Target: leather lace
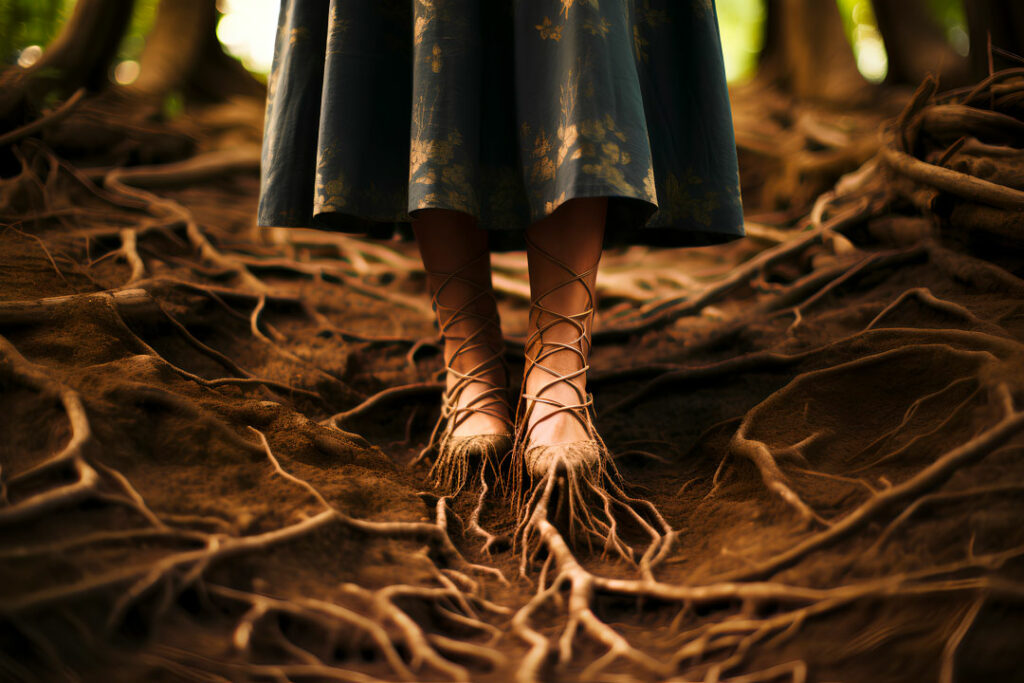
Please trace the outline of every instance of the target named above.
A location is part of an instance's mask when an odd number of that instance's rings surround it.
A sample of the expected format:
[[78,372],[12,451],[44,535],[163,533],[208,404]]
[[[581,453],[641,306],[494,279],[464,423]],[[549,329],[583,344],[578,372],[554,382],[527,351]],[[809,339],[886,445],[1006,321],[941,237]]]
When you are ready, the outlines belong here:
[[[489,341],[500,338],[500,322],[497,312],[497,302],[492,289],[482,287],[477,283],[460,275],[473,262],[488,255],[485,251],[451,273],[428,272],[429,276],[442,279],[431,296],[431,305],[436,315],[441,337],[446,341],[458,341],[458,345],[445,362],[445,372],[457,379],[443,394],[441,416],[432,433],[428,448],[446,437],[450,438],[455,429],[475,414],[486,414],[505,422],[510,435],[514,426],[509,418],[510,408],[508,393],[509,370],[503,346],[495,350]],[[440,300],[445,289],[458,281],[478,291],[453,307],[442,304]],[[487,349],[491,354],[467,370],[459,372],[454,366],[459,357],[479,349]],[[463,392],[473,384],[484,385],[484,389],[463,405],[459,405]],[[476,322],[468,335],[456,336],[452,331],[459,323]],[[492,314],[479,313],[477,303],[482,298],[490,298]],[[499,384],[486,377],[497,366],[501,366],[504,382]]]
[[[543,255],[566,272],[568,278],[532,298],[530,310],[531,322],[536,317],[536,325],[527,340],[525,347],[526,365],[523,377],[523,389],[516,411],[516,424],[521,426],[517,429],[514,451],[521,452],[527,448],[534,430],[543,422],[563,413],[568,413],[577,420],[592,440],[601,443],[591,420],[592,396],[579,387],[573,380],[586,374],[590,367],[588,361],[591,345],[591,330],[595,307],[595,293],[586,280],[597,270],[598,262],[579,274],[566,264],[527,238],[528,245]],[[584,287],[586,294],[585,304],[580,312],[568,316],[545,305],[545,300],[560,289],[576,285]],[[579,368],[565,374],[543,362],[553,355],[562,352],[574,353],[579,359]],[[576,337],[568,341],[556,341],[546,338],[554,327],[567,324],[576,329]],[[525,389],[531,373],[539,369],[552,376],[534,393],[527,393]],[[575,393],[577,401],[568,403],[547,395],[555,386],[566,383]],[[553,410],[530,424],[533,411],[538,404],[550,405]]]

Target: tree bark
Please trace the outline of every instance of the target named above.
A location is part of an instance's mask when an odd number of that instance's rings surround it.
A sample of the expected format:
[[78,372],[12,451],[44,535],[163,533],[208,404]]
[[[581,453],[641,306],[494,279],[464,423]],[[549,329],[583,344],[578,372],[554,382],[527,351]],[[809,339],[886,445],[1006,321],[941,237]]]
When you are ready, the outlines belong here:
[[[980,80],[988,76],[992,67],[993,72],[1007,68],[1024,66],[1024,16],[1024,3],[1019,0],[964,0],[969,29],[970,49],[969,57],[972,80]],[[988,45],[990,36],[994,48],[990,65]],[[1013,53],[1018,59],[1002,54],[998,50]]]
[[56,77],[64,89],[76,89],[83,86],[91,90],[102,90],[109,82],[109,69],[128,26],[134,6],[134,0],[78,0],[70,18],[58,37],[48,46],[42,56],[28,71],[33,74],[42,74],[49,70],[56,70],[60,75]]
[[758,75],[770,79],[798,98],[834,102],[847,102],[864,98],[869,91],[868,85],[859,72],[835,2],[830,0],[768,0],[766,4],[765,34]]
[[130,92],[146,97],[157,97],[173,90],[183,90],[189,95],[205,100],[222,100],[231,95],[265,96],[265,89],[237,60],[225,54],[216,35],[217,13],[214,0],[160,0],[155,25],[148,36],[140,62],[140,77],[130,87]]
[[128,25],[134,5],[134,0],[78,0],[71,16],[56,39],[48,46],[39,60],[26,70],[16,67],[9,68],[0,80],[0,121],[9,122],[25,118],[26,109],[38,108],[48,92],[59,91],[67,94],[83,86],[97,92],[109,84],[109,70]]
[[888,73],[885,82],[894,84],[917,85],[930,73],[937,75],[944,87],[956,87],[969,84],[970,78],[967,60],[955,52],[946,39],[945,32],[924,0],[873,0],[872,4],[879,30],[882,36],[888,57]]

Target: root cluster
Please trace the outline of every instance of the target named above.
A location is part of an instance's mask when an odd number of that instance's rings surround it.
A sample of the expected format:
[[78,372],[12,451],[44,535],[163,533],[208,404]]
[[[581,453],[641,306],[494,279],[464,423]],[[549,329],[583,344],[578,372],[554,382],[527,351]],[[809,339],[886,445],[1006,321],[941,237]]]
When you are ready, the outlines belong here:
[[[1019,608],[1024,596],[1019,516],[997,516],[1024,488],[1017,458],[1024,429],[1020,281],[1009,257],[988,260],[968,254],[1017,240],[1022,187],[1007,166],[1019,151],[1022,73],[1012,69],[958,94],[937,95],[927,84],[891,128],[878,155],[826,193],[794,227],[761,228],[731,254],[737,262],[681,274],[678,252],[609,253],[595,345],[599,352],[632,360],[590,378],[605,403],[597,418],[617,460],[573,461],[505,488],[499,463],[434,463],[434,482],[456,494],[431,494],[428,467],[413,462],[426,415],[444,387],[430,377],[439,346],[415,289],[423,283],[418,261],[406,247],[302,230],[252,234],[248,213],[224,198],[251,197],[257,151],[218,152],[163,167],[82,171],[22,131],[6,141],[21,168],[0,183],[5,270],[31,269],[31,277],[0,276],[0,380],[11,443],[0,455],[0,574],[0,676],[89,675],[114,664],[195,679],[475,680],[485,678],[612,680],[805,681],[835,674],[828,662],[898,646],[904,635],[921,632],[927,672],[953,681],[990,606]],[[498,289],[513,321],[529,302],[519,254],[495,257]],[[625,411],[665,432],[668,455],[621,447]],[[835,623],[861,630],[830,651],[810,644]],[[910,624],[923,602],[938,606],[926,624]],[[865,605],[884,614],[861,629]],[[979,514],[931,514],[975,505]],[[701,400],[730,412],[711,419]],[[886,610],[906,610],[910,617],[886,621]],[[405,438],[381,445],[390,430]]]

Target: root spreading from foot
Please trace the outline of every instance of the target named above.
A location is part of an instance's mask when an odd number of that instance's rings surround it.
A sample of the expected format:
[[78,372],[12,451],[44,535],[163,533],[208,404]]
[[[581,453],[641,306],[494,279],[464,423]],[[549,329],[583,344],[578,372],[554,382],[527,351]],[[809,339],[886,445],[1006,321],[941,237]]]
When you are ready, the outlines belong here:
[[[252,232],[257,180],[236,155],[222,152],[151,168],[79,168],[26,132],[4,149],[12,169],[0,184],[0,679],[83,678],[219,680],[703,680],[707,681],[1008,680],[1020,672],[1019,637],[1024,590],[1024,317],[1017,205],[1021,189],[1002,185],[1006,155],[973,135],[975,116],[951,105],[1017,118],[1024,79],[1016,69],[940,101],[919,91],[880,155],[818,199],[804,218],[754,221],[749,239],[705,250],[609,251],[587,387],[601,398],[591,441],[509,449],[498,441],[450,438],[429,466],[417,459],[434,428],[444,350],[417,294],[425,285],[413,248],[306,230]],[[529,302],[522,254],[495,255],[500,311],[512,330],[508,356],[529,354]],[[994,168],[981,185],[966,172]]]

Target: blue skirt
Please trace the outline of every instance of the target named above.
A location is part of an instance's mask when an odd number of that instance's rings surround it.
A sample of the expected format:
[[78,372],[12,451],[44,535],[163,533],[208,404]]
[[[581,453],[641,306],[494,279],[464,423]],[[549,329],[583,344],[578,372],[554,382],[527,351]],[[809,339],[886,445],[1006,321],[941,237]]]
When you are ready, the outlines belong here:
[[573,197],[609,196],[606,245],[633,244],[692,246],[727,242],[744,236],[736,151],[716,13],[712,0],[283,0],[268,88],[258,221],[261,226],[302,226],[389,237],[409,223],[413,210],[432,207],[470,212],[489,231],[492,250],[522,249],[525,228]]

